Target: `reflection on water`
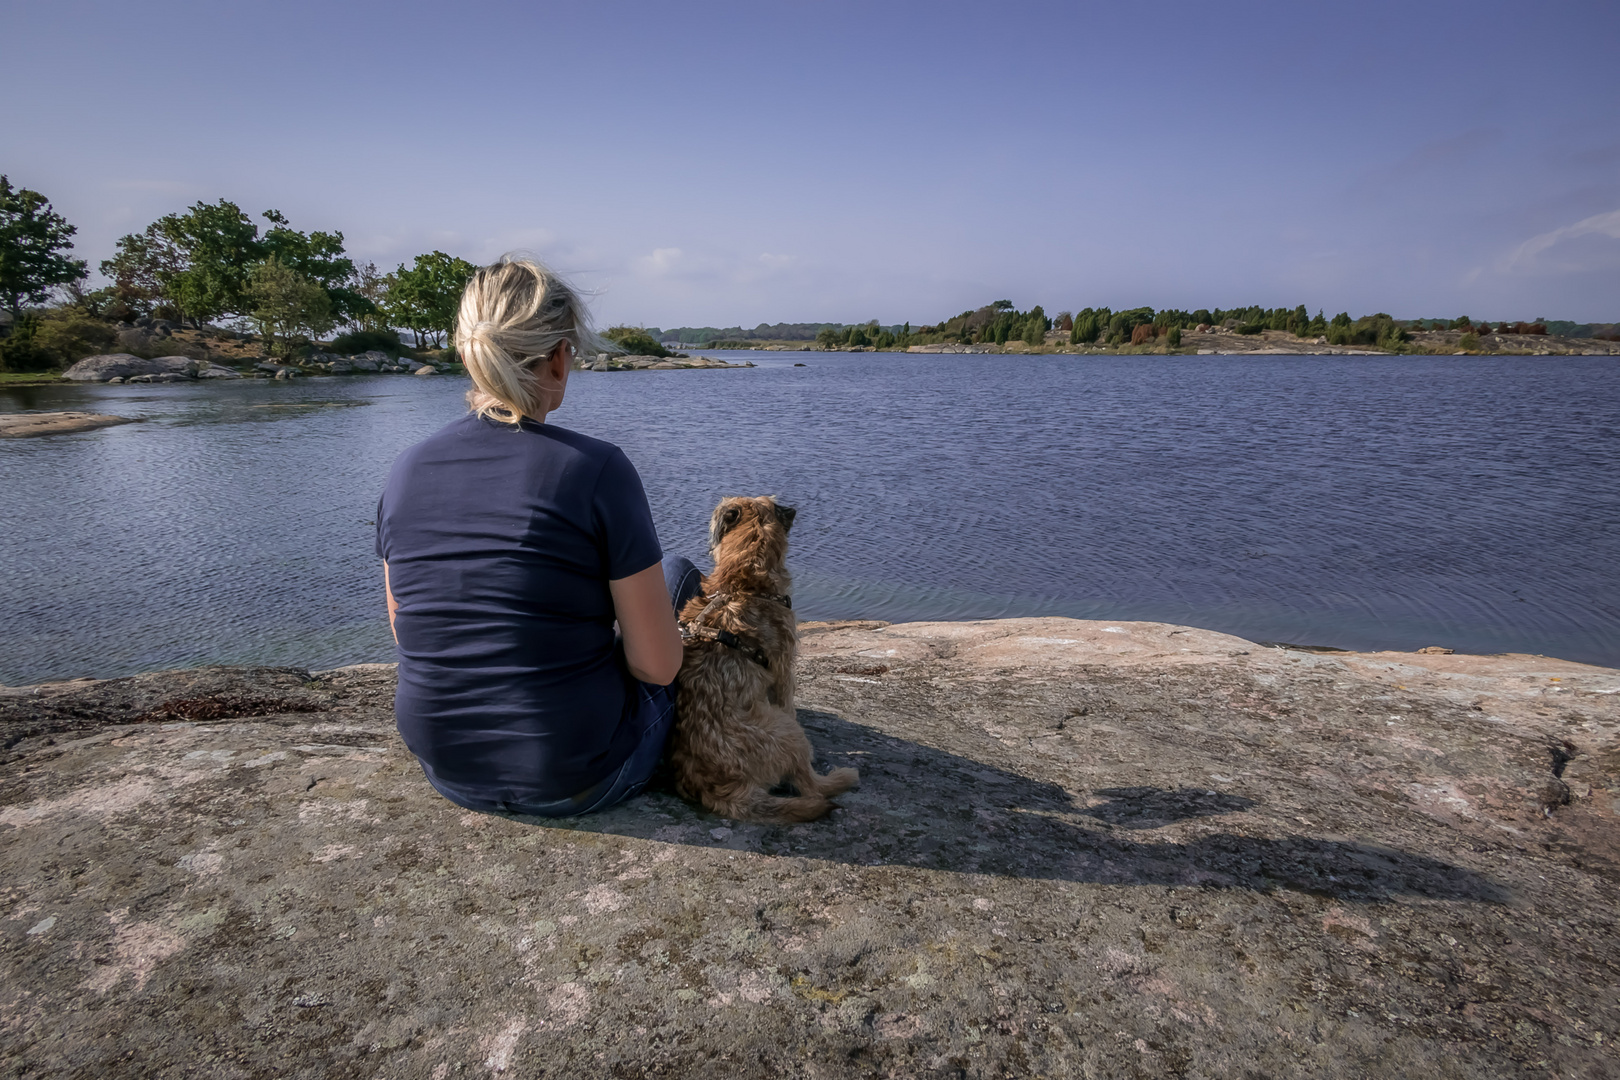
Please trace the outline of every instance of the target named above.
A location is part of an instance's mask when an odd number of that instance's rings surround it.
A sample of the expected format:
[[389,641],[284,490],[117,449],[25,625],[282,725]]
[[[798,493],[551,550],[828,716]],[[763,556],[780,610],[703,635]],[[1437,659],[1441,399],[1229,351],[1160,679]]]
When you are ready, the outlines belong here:
[[[1251,637],[1353,648],[1447,646],[1468,652],[1527,651],[1617,665],[1620,655],[1620,366],[1604,358],[1121,358],[752,354],[755,370],[576,374],[557,422],[620,444],[641,471],[666,548],[701,556],[708,512],[721,495],[776,493],[799,508],[791,557],[801,618],[951,619],[1043,614],[1182,622]],[[380,376],[151,386],[57,386],[0,390],[0,410],[85,408],[143,418],[142,423],[75,435],[0,443],[4,509],[0,683],[115,673],[209,662],[323,665],[392,658],[371,539],[375,502],[393,455],[462,412],[463,380]]]

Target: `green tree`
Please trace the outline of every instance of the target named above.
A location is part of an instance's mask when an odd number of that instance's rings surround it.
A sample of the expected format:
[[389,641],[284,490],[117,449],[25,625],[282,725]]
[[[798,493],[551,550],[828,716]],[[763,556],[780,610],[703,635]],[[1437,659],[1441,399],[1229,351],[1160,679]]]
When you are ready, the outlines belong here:
[[1168,346],[1173,349],[1180,348],[1182,343],[1182,331],[1180,326],[1173,326],[1168,330],[1167,341]]
[[81,280],[86,276],[86,263],[62,254],[71,249],[76,228],[54,211],[44,195],[25,188],[13,188],[6,176],[0,174],[0,302],[15,316],[20,315],[23,305],[43,302],[55,287]]
[[364,330],[375,331],[384,329],[383,309],[387,301],[389,278],[379,272],[374,262],[369,262],[356,269],[354,290],[370,304],[369,310],[359,316],[358,321]]
[[307,234],[291,228],[285,216],[276,210],[267,210],[262,216],[272,224],[260,241],[260,248],[269,256],[273,256],[302,276],[320,285],[328,294],[334,316],[339,322],[363,323],[366,318],[375,314],[374,303],[357,289],[358,273],[353,261],[344,254],[344,235],[340,232],[313,231]]
[[461,295],[468,280],[476,269],[471,263],[436,250],[430,253],[417,256],[409,269],[401,265],[389,278],[385,314],[392,325],[412,330],[418,348],[426,341],[439,346],[447,335],[453,333]]
[[100,262],[99,271],[112,282],[110,289],[113,309],[109,313],[124,319],[135,313],[149,313],[156,304],[167,302],[174,305],[173,286],[177,276],[189,266],[186,255],[165,230],[160,221],[147,227],[143,232],[125,235],[116,242],[114,258]]
[[311,336],[321,336],[333,327],[332,305],[325,289],[281,262],[279,258],[272,256],[250,271],[245,289],[250,316],[258,325],[269,352],[276,356],[287,356],[296,338],[305,333]]
[[1040,305],[1035,305],[1026,317],[1022,331],[1022,337],[1025,343],[1037,347],[1043,344],[1045,333],[1049,325],[1043,309]]
[[268,253],[258,238],[258,228],[237,205],[222,198],[216,204],[196,203],[183,215],[169,215],[157,222],[160,231],[185,254],[186,267],[173,275],[168,286],[182,316],[205,322],[228,314],[250,314],[256,305],[248,293],[250,276]]
[[1074,326],[1070,336],[1071,344],[1089,344],[1096,341],[1106,320],[1100,317],[1099,313],[1088,307],[1082,310],[1075,319]]

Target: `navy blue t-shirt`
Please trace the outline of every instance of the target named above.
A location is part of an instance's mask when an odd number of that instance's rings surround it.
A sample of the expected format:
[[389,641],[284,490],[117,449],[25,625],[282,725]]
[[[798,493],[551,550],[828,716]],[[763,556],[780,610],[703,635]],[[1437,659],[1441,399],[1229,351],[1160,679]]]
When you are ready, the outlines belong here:
[[639,738],[628,718],[635,703],[631,679],[613,634],[614,610],[608,583],[659,564],[662,555],[640,478],[622,451],[608,443],[557,427],[525,420],[517,427],[470,414],[402,453],[394,462],[377,514],[377,553],[386,560],[394,598],[400,659],[395,707],[398,728],[407,746],[439,779],[466,796],[526,804],[571,797],[622,765]]

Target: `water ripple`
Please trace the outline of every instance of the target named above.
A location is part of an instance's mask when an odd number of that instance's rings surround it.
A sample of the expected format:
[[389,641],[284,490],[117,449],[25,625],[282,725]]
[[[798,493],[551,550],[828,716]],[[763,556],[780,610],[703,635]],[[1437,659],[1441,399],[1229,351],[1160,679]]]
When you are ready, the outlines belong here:
[[[1178,621],[1252,637],[1359,648],[1446,645],[1466,651],[1526,651],[1620,665],[1620,366],[1608,359],[959,357],[771,354],[755,370],[576,376],[557,422],[621,444],[642,473],[666,549],[701,554],[708,512],[722,494],[774,492],[800,508],[792,552],[803,618],[951,619],[1043,614]],[[0,409],[87,408],[146,418],[144,423],[73,436],[0,443],[5,574],[0,580],[0,683],[125,672],[204,662],[280,662],[319,665],[392,658],[371,538],[375,500],[393,455],[461,413],[464,382],[378,377],[155,387],[48,387],[0,391]]]

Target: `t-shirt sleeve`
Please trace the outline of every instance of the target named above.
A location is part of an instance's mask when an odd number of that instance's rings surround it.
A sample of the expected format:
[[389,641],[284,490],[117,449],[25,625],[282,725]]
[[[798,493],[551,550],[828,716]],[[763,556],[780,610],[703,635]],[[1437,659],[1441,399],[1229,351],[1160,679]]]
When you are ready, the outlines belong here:
[[628,577],[660,562],[662,553],[643,486],[634,467],[622,451],[615,449],[601,470],[593,500],[593,510],[598,536],[605,558],[609,581]]
[[375,552],[378,557],[386,561],[386,554],[384,549],[383,534],[384,497],[380,495],[375,512]]

